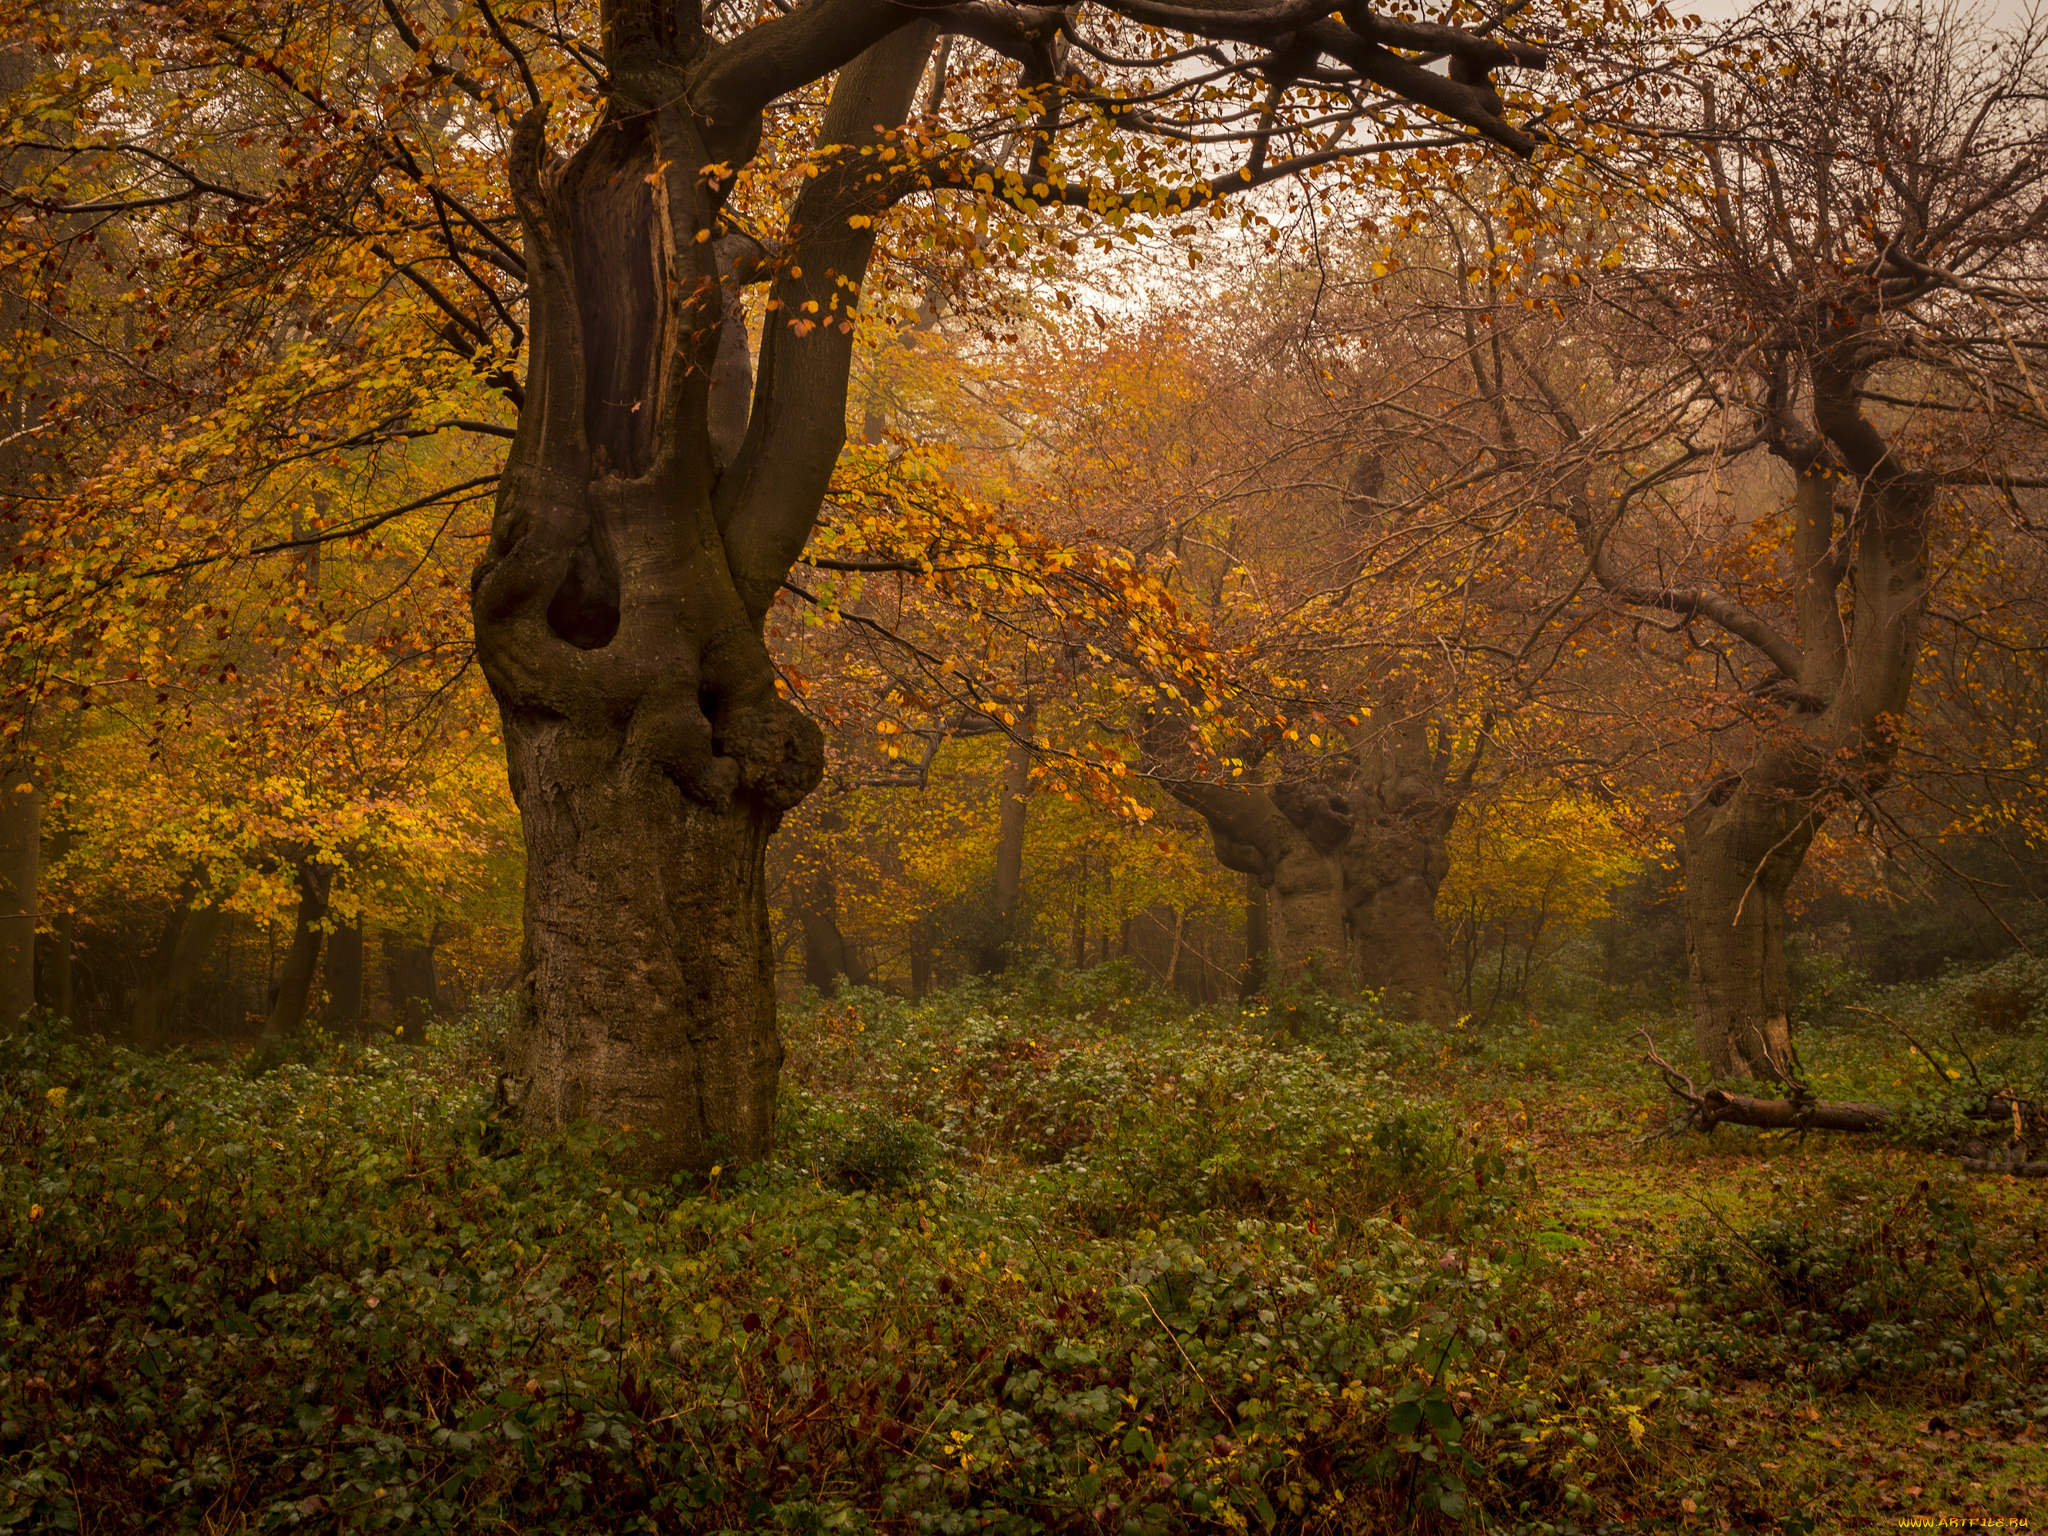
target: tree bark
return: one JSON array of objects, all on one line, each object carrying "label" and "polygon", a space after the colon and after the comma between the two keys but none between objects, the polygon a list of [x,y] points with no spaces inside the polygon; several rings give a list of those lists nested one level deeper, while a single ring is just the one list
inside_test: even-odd
[{"label": "tree bark", "polygon": [[1445,1025],[1458,1014],[1449,978],[1450,949],[1436,915],[1436,898],[1449,868],[1448,840],[1470,773],[1455,781],[1449,770],[1449,745],[1431,746],[1428,716],[1419,714],[1367,738],[1362,732],[1353,745],[1360,764],[1348,793],[1356,824],[1341,852],[1346,912],[1361,985],[1381,995],[1383,1006],[1403,1019]]},{"label": "tree bark", "polygon": [[323,978],[325,997],[322,1012],[323,1023],[339,1034],[350,1037],[360,1034],[363,1021],[364,968],[364,937],[359,916],[354,922],[336,928],[328,944]]},{"label": "tree bark", "polygon": [[215,899],[194,907],[195,887],[188,886],[176,901],[151,964],[149,975],[137,996],[130,1015],[130,1035],[138,1049],[151,1049],[161,1043],[163,1032],[206,963],[225,919],[225,912]]},{"label": "tree bark", "polygon": [[[1837,346],[1851,355],[1860,332],[1851,327],[1810,359],[1817,437],[1778,447],[1799,475],[1794,498],[1794,558],[1800,645],[1790,650],[1792,701],[1787,717],[1747,765],[1710,786],[1685,817],[1688,968],[1696,1043],[1717,1076],[1778,1079],[1790,1057],[1789,991],[1783,956],[1784,897],[1832,800],[1845,797],[1860,804],[1884,784],[1897,751],[1897,722],[1908,707],[1928,591],[1928,525],[1936,484],[1927,474],[1905,469],[1861,409],[1860,375],[1836,362]],[[1834,552],[1838,511],[1821,455],[1822,438],[1860,484],[1858,509],[1849,527],[1856,589],[1852,625],[1845,631],[1836,587],[1851,566]]]},{"label": "tree bark", "polygon": [[35,1006],[35,950],[42,797],[40,785],[33,773],[17,769],[0,774],[0,1034],[12,1032]]},{"label": "tree bark", "polygon": [[1176,797],[1205,817],[1221,864],[1254,877],[1265,893],[1271,961],[1267,982],[1282,988],[1307,988],[1341,994],[1350,991],[1346,958],[1343,872],[1337,853],[1352,830],[1351,810],[1343,796],[1320,784],[1285,784],[1269,792],[1190,783],[1175,788]]},{"label": "tree bark", "polygon": [[1819,825],[1819,815],[1799,799],[1732,784],[1702,798],[1685,817],[1684,909],[1691,1004],[1696,1044],[1715,1077],[1779,1080],[1791,1070],[1790,998],[1783,943],[1786,894]]},{"label": "tree bark", "polygon": [[[875,158],[841,152],[803,183],[791,211],[789,247],[775,265],[746,432],[728,392],[747,356],[718,235],[731,172],[705,172],[750,158],[762,128],[758,109],[726,107],[742,76],[689,81],[696,35],[670,34],[627,6],[606,15],[607,104],[589,138],[565,161],[548,152],[538,110],[515,130],[509,173],[526,252],[531,333],[529,373],[488,547],[472,581],[479,661],[502,710],[511,784],[523,820],[528,866],[521,976],[507,1049],[523,1124],[543,1133],[582,1119],[653,1133],[628,1154],[648,1174],[758,1158],[768,1151],[779,1066],[764,858],[768,835],[820,780],[824,744],[814,723],[781,698],[762,632],[765,619],[814,523],[843,443],[854,303],[888,194]],[[880,8],[857,28],[810,39],[837,74],[819,141],[859,149],[905,118],[937,28]]]},{"label": "tree bark", "polygon": [[280,969],[277,990],[262,1036],[268,1042],[300,1034],[304,1028],[324,935],[321,925],[325,919],[333,871],[308,859],[297,864],[300,897],[296,908],[293,936]]}]

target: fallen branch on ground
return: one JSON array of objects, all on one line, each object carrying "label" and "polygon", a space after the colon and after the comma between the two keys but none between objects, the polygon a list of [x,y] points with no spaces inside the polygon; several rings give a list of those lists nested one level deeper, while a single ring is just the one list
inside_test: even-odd
[{"label": "fallen branch on ground", "polygon": [[[1805,1083],[1789,1078],[1786,1098],[1757,1098],[1712,1087],[1701,1090],[1690,1077],[1662,1056],[1647,1029],[1636,1031],[1645,1043],[1645,1060],[1658,1069],[1671,1093],[1685,1105],[1685,1113],[1646,1139],[1652,1140],[1689,1130],[1710,1133],[1721,1123],[1769,1129],[1857,1132],[1890,1130],[1898,1119],[1892,1106],[1873,1102],[1820,1100]],[[2048,1177],[2048,1161],[2030,1161],[2022,1127],[2029,1122],[2038,1130],[2041,1123],[2038,1109],[2003,1090],[1986,1092],[1982,1106],[1965,1112],[1984,1120],[2012,1119],[2014,1140],[1996,1156],[1968,1155],[1990,1150],[1985,1142],[1976,1138],[1954,1149],[1965,1171],[2031,1177]]]}]

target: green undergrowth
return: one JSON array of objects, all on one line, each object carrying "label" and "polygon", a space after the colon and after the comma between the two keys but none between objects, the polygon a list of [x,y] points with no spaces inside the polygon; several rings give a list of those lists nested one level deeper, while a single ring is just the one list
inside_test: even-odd
[{"label": "green undergrowth", "polygon": [[970,994],[921,1011],[839,1004],[794,1018],[783,1154],[771,1165],[650,1190],[613,1175],[608,1145],[593,1136],[521,1149],[490,1116],[488,1024],[440,1030],[423,1049],[326,1049],[258,1074],[237,1063],[142,1057],[46,1031],[0,1044],[0,1296],[0,1527],[29,1530],[987,1531],[1384,1530],[1590,1509],[1600,1459],[1638,1436],[1664,1381],[1559,1370],[1524,1341],[1546,1333],[1548,1249],[1526,1240],[1522,1161],[1386,1075],[1396,1051],[1324,1020],[1180,1021],[1122,1002],[1114,981],[1076,1009]]},{"label": "green undergrowth", "polygon": [[1817,1530],[1849,1503],[1825,1450],[1832,1415],[1903,1413],[1992,1447],[2043,1424],[2041,1238],[1927,1156],[1738,1137],[1640,1147],[1647,1084],[1616,1026],[1421,1031],[1362,1007],[1310,1003],[1193,1014],[1112,968],[962,989],[917,1006],[865,992],[790,1009],[778,1154],[768,1165],[650,1188],[621,1177],[601,1136],[525,1146],[490,1112],[496,1018],[488,1011],[410,1048],[318,1045],[281,1064],[134,1055],[48,1029],[0,1043],[0,1529],[93,1531],[1256,1532]]}]

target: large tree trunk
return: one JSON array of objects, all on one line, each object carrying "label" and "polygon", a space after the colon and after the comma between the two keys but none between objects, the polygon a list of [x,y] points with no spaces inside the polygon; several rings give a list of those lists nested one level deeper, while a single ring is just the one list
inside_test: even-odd
[{"label": "large tree trunk", "polygon": [[1715,1077],[1778,1080],[1791,1071],[1790,997],[1783,944],[1786,894],[1818,827],[1820,817],[1807,804],[1789,795],[1774,797],[1734,783],[1702,798],[1685,817],[1685,912],[1689,984],[1696,1045]]},{"label": "large tree trunk", "polygon": [[1747,765],[1713,784],[1687,813],[1685,910],[1693,1018],[1698,1049],[1718,1076],[1777,1079],[1791,1056],[1789,993],[1783,955],[1784,897],[1832,800],[1866,801],[1887,779],[1897,748],[1897,723],[1908,707],[1928,589],[1928,520],[1936,484],[1926,474],[1905,469],[1861,410],[1858,381],[1825,350],[1810,359],[1815,425],[1861,486],[1849,536],[1855,577],[1853,627],[1845,629],[1836,589],[1849,565],[1841,559],[1834,489],[1840,477],[1825,469],[1818,439],[1784,450],[1796,471],[1793,558],[1801,642],[1780,667],[1791,701],[1786,717]]},{"label": "large tree trunk", "polygon": [[0,1033],[12,1032],[35,1006],[35,960],[42,796],[38,780],[29,772],[18,770],[0,773]]},{"label": "large tree trunk", "polygon": [[[696,40],[629,7],[606,12],[607,104],[586,141],[566,161],[550,154],[538,110],[514,131],[509,174],[525,247],[531,338],[528,377],[487,549],[472,579],[479,662],[501,706],[511,784],[525,830],[527,869],[522,977],[507,1051],[522,1123],[544,1133],[582,1118],[653,1133],[630,1154],[650,1174],[758,1158],[768,1151],[779,1063],[763,860],[768,835],[819,781],[824,750],[817,726],[781,697],[762,633],[767,615],[810,533],[843,445],[854,304],[886,197],[877,157],[841,153],[803,183],[791,211],[789,247],[761,269],[772,280],[751,411],[737,441],[749,347],[730,294],[740,254],[718,238],[731,171],[758,143],[759,115],[726,114],[715,86],[683,88]],[[840,64],[820,132],[822,144],[873,146],[878,126],[903,122],[937,28],[882,11],[831,37]]]},{"label": "large tree trunk", "polygon": [[129,1019],[131,1038],[138,1049],[150,1049],[161,1043],[163,1032],[207,961],[227,915],[215,899],[194,907],[195,892],[190,887],[178,897],[168,918],[145,981],[134,1002]]},{"label": "large tree trunk", "polygon": [[1353,826],[1344,798],[1320,784],[1282,784],[1270,792],[1185,783],[1174,790],[1176,797],[1205,817],[1221,864],[1254,877],[1264,891],[1270,954],[1267,982],[1282,989],[1312,988],[1341,994],[1350,991],[1345,939],[1344,880],[1338,852]]},{"label": "large tree trunk", "polygon": [[1275,863],[1268,893],[1272,951],[1272,978],[1277,986],[1346,993],[1350,990],[1347,964],[1342,869],[1336,858],[1305,843],[1287,850]]},{"label": "large tree trunk", "polygon": [[298,864],[299,901],[296,909],[293,936],[280,970],[276,994],[263,1031],[264,1039],[271,1042],[303,1032],[324,935],[321,925],[326,915],[333,871],[309,860]]},{"label": "large tree trunk", "polygon": [[1449,979],[1450,948],[1436,916],[1436,897],[1449,864],[1444,838],[1432,830],[1395,827],[1361,828],[1345,851],[1346,905],[1361,986],[1378,993],[1385,1008],[1395,1016],[1423,1023],[1446,1024],[1458,1014]]},{"label": "large tree trunk", "polygon": [[759,1154],[768,1144],[782,1052],[775,1026],[772,949],[763,857],[771,816],[745,801],[720,812],[689,799],[671,785],[667,795],[648,796],[610,771],[567,782],[564,770],[599,753],[567,750],[567,726],[512,740],[528,843],[527,930],[519,1004],[521,1071],[529,1079],[521,1118],[547,1127],[587,1119],[660,1135],[642,1158],[659,1166],[691,1166]]}]

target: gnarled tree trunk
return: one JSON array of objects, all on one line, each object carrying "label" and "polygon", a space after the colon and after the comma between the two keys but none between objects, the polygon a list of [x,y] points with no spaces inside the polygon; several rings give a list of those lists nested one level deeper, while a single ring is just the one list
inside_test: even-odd
[{"label": "gnarled tree trunk", "polygon": [[1786,895],[1821,819],[1807,803],[1789,794],[1776,796],[1736,781],[1703,796],[1685,817],[1685,908],[1688,972],[1696,1044],[1715,1077],[1777,1080],[1791,1071],[1790,998],[1783,944]]},{"label": "gnarled tree trunk", "polygon": [[1345,942],[1344,881],[1338,852],[1353,828],[1348,803],[1326,786],[1284,784],[1269,792],[1190,783],[1176,787],[1175,796],[1202,815],[1210,829],[1220,863],[1255,878],[1264,893],[1270,954],[1267,981],[1282,988],[1307,987],[1339,993],[1350,991]]},{"label": "gnarled tree trunk", "polygon": [[[589,138],[566,161],[549,154],[538,110],[516,129],[509,171],[524,240],[531,323],[530,371],[487,550],[472,580],[479,660],[498,701],[527,852],[524,947],[509,1054],[523,1124],[544,1132],[580,1119],[655,1133],[631,1154],[651,1173],[761,1157],[768,1149],[780,1065],[763,852],[772,830],[820,779],[824,754],[818,728],[780,697],[761,626],[812,526],[843,443],[854,303],[886,194],[873,159],[843,153],[804,183],[791,212],[791,243],[773,269],[752,409],[736,442],[749,346],[729,296],[736,258],[717,237],[730,172],[759,142],[758,110],[722,107],[721,89],[744,90],[739,75],[688,82],[704,36],[661,27],[648,9],[606,7],[607,104]],[[859,147],[904,118],[937,31],[882,9],[828,43],[844,51],[820,140]]]},{"label": "gnarled tree trunk", "polygon": [[1447,838],[1476,762],[1476,755],[1455,783],[1448,769],[1448,744],[1432,750],[1427,720],[1419,715],[1374,738],[1359,737],[1355,744],[1360,767],[1348,794],[1356,825],[1341,852],[1346,912],[1361,985],[1380,994],[1385,1006],[1399,1016],[1432,1024],[1448,1023],[1457,1013],[1449,978],[1449,946],[1436,917],[1436,897],[1449,868]]},{"label": "gnarled tree trunk", "polygon": [[1398,819],[1361,826],[1344,850],[1345,906],[1361,985],[1380,994],[1385,1008],[1399,1017],[1432,1024],[1449,1023],[1457,1011],[1449,981],[1449,946],[1435,914],[1436,896],[1449,866],[1444,834],[1428,820],[1417,826]]},{"label": "gnarled tree trunk", "polygon": [[[1905,469],[1860,409],[1860,377],[1837,364],[1832,347],[1812,357],[1813,411],[1818,433],[1778,447],[1796,470],[1793,555],[1799,643],[1775,642],[1791,708],[1750,763],[1711,786],[1685,817],[1688,968],[1696,1044],[1717,1075],[1772,1080],[1785,1075],[1791,1047],[1790,1002],[1783,952],[1784,898],[1831,801],[1865,799],[1887,778],[1897,747],[1896,721],[1907,709],[1927,597],[1928,520],[1936,484],[1929,475]],[[1861,483],[1847,538],[1854,565],[1842,558],[1834,484],[1822,456],[1831,450]],[[1837,589],[1850,568],[1855,574],[1854,624],[1845,627]],[[1834,343],[1852,357],[1857,336],[1853,330]]]}]

